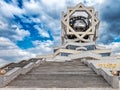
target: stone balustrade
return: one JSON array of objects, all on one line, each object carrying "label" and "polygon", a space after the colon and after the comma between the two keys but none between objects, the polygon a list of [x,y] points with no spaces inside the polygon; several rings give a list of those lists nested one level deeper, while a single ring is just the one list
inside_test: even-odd
[{"label": "stone balustrade", "polygon": [[[104,79],[106,80],[113,88],[119,88],[119,79],[118,79],[118,76],[115,76],[111,73],[111,70],[112,70],[111,67],[110,68],[106,68],[106,66],[105,67],[99,66],[99,65],[102,65],[102,64],[100,64],[100,62],[105,64],[105,65],[108,65],[108,64],[106,64],[107,61],[104,60],[104,62],[102,60],[98,60],[98,61],[92,61],[93,60],[89,61],[89,60],[86,60],[86,62],[88,62],[87,65],[92,68],[96,72],[96,74],[98,74],[98,75],[102,75]],[[119,68],[115,69],[115,70],[119,70]],[[119,63],[118,64],[114,64],[114,65],[119,65]],[[117,61],[120,62],[120,61]],[[84,61],[85,62],[85,61]],[[110,62],[110,61],[109,61]],[[115,63],[115,62],[114,62]],[[108,67],[108,66],[107,66]]]},{"label": "stone balustrade", "polygon": [[21,70],[21,74],[25,74],[30,71],[33,67],[34,65],[33,64],[35,63],[32,62],[23,67],[22,72]]},{"label": "stone balustrade", "polygon": [[100,68],[102,69],[98,70],[100,71],[100,73],[109,84],[114,88],[119,88],[119,81],[118,76],[113,76],[111,72],[107,69]]},{"label": "stone balustrade", "polygon": [[37,60],[29,61],[29,59],[27,63],[24,63],[24,65],[18,65],[18,63],[15,64],[14,62],[14,67],[10,67],[10,64],[6,64],[6,66],[2,67],[1,68],[1,69],[6,70],[6,68],[10,69],[8,70],[7,71],[4,75],[0,75],[0,87],[4,87],[5,86],[13,80],[19,75],[21,74],[25,74],[31,70],[32,68],[37,67],[41,64],[42,60]]}]

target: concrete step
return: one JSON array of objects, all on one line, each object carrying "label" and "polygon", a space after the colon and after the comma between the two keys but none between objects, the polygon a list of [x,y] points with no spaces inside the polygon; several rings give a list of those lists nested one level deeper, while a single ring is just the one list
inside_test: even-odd
[{"label": "concrete step", "polygon": [[80,68],[75,67],[77,68],[73,67],[63,67],[65,68],[61,67],[50,67],[52,68],[48,67],[50,68],[46,67],[48,68],[44,67],[42,67],[39,69],[40,68],[32,69],[31,72],[35,72],[48,71],[91,71],[91,69],[89,68],[80,67],[82,68],[78,67]]},{"label": "concrete step", "polygon": [[60,70],[47,70],[43,69],[45,70],[33,70],[29,73],[32,74],[73,74],[71,73],[76,74],[95,74],[95,72],[91,72],[90,70],[67,70],[69,69],[65,70],[64,69]]},{"label": "concrete step", "polygon": [[31,88],[29,87],[44,88],[54,88],[52,87],[61,88],[85,88],[89,87],[93,88],[94,87],[100,88],[103,87],[101,88],[106,87],[106,88],[110,87],[107,83],[103,82],[99,82],[85,81],[81,80],[83,81],[76,79],[71,80],[73,81],[64,79],[62,80],[16,80],[16,81],[9,84],[9,87],[13,87],[22,88],[24,87],[29,88],[27,87]]},{"label": "concrete step", "polygon": [[[17,78],[20,78],[17,80],[35,80],[33,79],[38,80],[45,80],[43,79],[48,80],[56,79],[55,80],[70,79],[68,80],[73,79],[79,79],[77,80],[81,79],[80,80],[84,79],[95,80],[95,79],[101,81],[99,80],[103,80],[101,76],[98,76],[94,74],[88,74],[90,75],[85,74],[87,75],[81,74],[28,74],[26,75],[21,75]],[[90,79],[88,78],[91,77]],[[56,78],[56,77],[57,77],[58,78]]]},{"label": "concrete step", "polygon": [[50,88],[56,87],[57,88],[80,88],[95,87],[99,88],[100,87],[110,87],[106,81],[100,76],[95,74],[95,72],[89,68],[79,61],[75,61],[73,62],[47,62],[43,64],[38,67],[34,68],[28,73],[25,75],[21,75],[19,76],[9,84],[8,83],[8,87],[21,87],[19,88],[27,87]]}]

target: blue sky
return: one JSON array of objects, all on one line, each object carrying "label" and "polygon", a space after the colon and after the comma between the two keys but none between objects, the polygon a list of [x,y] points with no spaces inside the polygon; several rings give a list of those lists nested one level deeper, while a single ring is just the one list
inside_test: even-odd
[{"label": "blue sky", "polygon": [[95,10],[99,12],[100,23],[99,32],[99,37],[97,41],[98,44],[108,48],[112,48],[112,51],[115,52],[119,53],[120,51],[120,14],[120,9],[119,11],[120,5],[120,0],[109,0],[109,2],[106,0],[56,0],[0,0],[0,51],[0,63],[3,64],[7,62],[16,61],[32,57],[34,57],[39,54],[51,53],[53,49],[54,46],[58,46],[61,44],[60,35],[61,26],[60,23],[61,12],[66,10],[67,6],[74,6],[79,3],[81,2],[87,6],[94,6]]}]

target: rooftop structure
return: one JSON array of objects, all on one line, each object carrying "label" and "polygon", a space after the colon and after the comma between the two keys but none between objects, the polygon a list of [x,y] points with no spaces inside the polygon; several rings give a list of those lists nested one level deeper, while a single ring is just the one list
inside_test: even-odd
[{"label": "rooftop structure", "polygon": [[101,90],[107,88],[112,90],[112,88],[119,88],[119,77],[120,65],[119,56],[111,56],[111,49],[107,49],[96,45],[96,40],[98,36],[98,29],[100,21],[99,22],[98,16],[93,7],[88,7],[84,6],[81,2],[74,7],[69,7],[67,8],[67,12],[62,12],[61,25],[62,29],[61,33],[62,45],[54,48],[54,53],[49,55],[38,55],[34,58],[28,60],[24,60],[20,62],[16,63],[11,63],[1,67],[0,74],[0,87],[4,87],[9,88],[9,87],[20,88],[32,87],[37,88],[54,88],[52,87],[59,88],[102,88]]}]

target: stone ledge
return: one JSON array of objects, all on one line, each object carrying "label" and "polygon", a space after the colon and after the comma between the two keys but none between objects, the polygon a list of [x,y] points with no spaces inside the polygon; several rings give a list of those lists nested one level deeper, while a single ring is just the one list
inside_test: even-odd
[{"label": "stone ledge", "polygon": [[114,76],[111,74],[109,70],[101,68],[100,71],[100,73],[109,84],[114,88],[119,88],[119,83],[118,76]]},{"label": "stone ledge", "polygon": [[0,78],[0,87],[4,87],[5,86],[17,77],[21,72],[21,68],[17,67],[13,69],[8,72],[4,75],[1,75]]},{"label": "stone ledge", "polygon": [[41,60],[39,60],[34,63],[34,67],[38,67],[41,63]]},{"label": "stone ledge", "polygon": [[32,62],[26,65],[22,68],[20,67],[16,67],[9,71],[4,75],[0,75],[0,88],[5,86],[13,80],[19,75],[21,74],[25,74],[31,70],[31,69],[40,65],[41,61],[42,60],[39,60],[35,62]]},{"label": "stone ledge", "polygon": [[21,69],[21,74],[25,74],[31,70],[34,66],[34,63],[32,62],[28,64]]},{"label": "stone ledge", "polygon": [[107,82],[114,88],[117,89],[115,88],[119,88],[119,83],[118,76],[114,76],[111,74],[109,69],[101,68],[100,69],[97,65],[97,63],[101,61],[96,62],[95,60],[95,62],[91,61],[92,62],[87,63],[89,67],[90,67],[97,73],[95,74],[102,75]]}]

